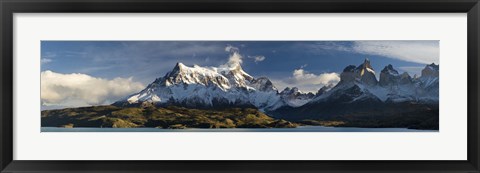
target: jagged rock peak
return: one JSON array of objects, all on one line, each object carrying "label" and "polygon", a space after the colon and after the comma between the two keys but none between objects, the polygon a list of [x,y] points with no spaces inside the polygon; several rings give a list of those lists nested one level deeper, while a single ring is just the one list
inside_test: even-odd
[{"label": "jagged rock peak", "polygon": [[170,77],[178,75],[182,70],[186,68],[186,67],[183,63],[177,62],[173,69],[168,73],[165,75]]},{"label": "jagged rock peak", "polygon": [[319,96],[331,90],[335,85],[333,84],[327,84],[329,85],[324,85],[324,86],[320,88],[316,94],[318,96]]},{"label": "jagged rock peak", "polygon": [[302,95],[310,97],[314,96],[315,95],[311,92],[305,93],[307,92],[303,92],[296,87],[291,87],[293,88],[287,87],[281,92],[279,93],[282,95],[294,95],[299,96],[297,95]]},{"label": "jagged rock peak", "polygon": [[406,78],[407,77],[411,78],[411,76],[406,72],[405,72],[400,75],[402,78]]},{"label": "jagged rock peak", "polygon": [[370,63],[370,60],[367,58],[365,58],[364,62],[357,67],[358,71],[360,69],[364,69],[368,68],[372,70],[374,70]]},{"label": "jagged rock peak", "polygon": [[394,69],[392,65],[390,64],[386,66],[385,66],[383,70],[381,71],[380,76],[379,84],[380,86],[395,85],[398,83],[398,79],[399,79],[398,75],[398,71]]},{"label": "jagged rock peak", "polygon": [[402,85],[403,84],[411,84],[413,81],[412,77],[406,72],[405,72],[400,75],[400,79],[398,83]]},{"label": "jagged rock peak", "polygon": [[395,70],[391,64],[388,64],[381,72],[381,73],[385,73],[394,75],[398,75],[399,74],[397,70]]},{"label": "jagged rock peak", "polygon": [[423,69],[421,73],[421,77],[438,77],[439,75],[439,65],[434,64],[436,63],[431,63],[433,64],[426,65],[424,69]]},{"label": "jagged rock peak", "polygon": [[375,72],[370,63],[370,61],[367,57],[364,61],[364,63],[358,66],[356,70],[356,77],[359,78],[362,83],[372,86],[377,84],[378,82],[375,76]]},{"label": "jagged rock peak", "polygon": [[260,91],[277,91],[277,89],[270,80],[266,77],[260,77],[256,79],[253,79],[251,82],[252,87]]},{"label": "jagged rock peak", "polygon": [[438,71],[439,69],[439,65],[435,64],[436,63],[432,63],[428,65],[427,66],[432,68]]},{"label": "jagged rock peak", "polygon": [[381,71],[380,76],[379,85],[382,86],[388,86],[402,84],[400,85],[406,84],[410,84],[412,83],[412,79],[408,73],[406,72],[405,72],[400,75],[397,70],[396,71],[390,63],[389,65],[385,66],[385,68]]},{"label": "jagged rock peak", "polygon": [[347,66],[340,75],[340,84],[347,83],[351,83],[357,81],[358,81],[370,86],[376,85],[378,82],[375,76],[375,72],[368,58],[366,58],[363,63],[358,66],[352,65]]},{"label": "jagged rock peak", "polygon": [[230,84],[228,80],[225,76],[220,75],[215,68],[205,67],[201,67],[195,64],[192,68],[181,63],[176,63],[175,67],[163,77],[162,85],[168,86],[176,84],[200,84],[205,86],[209,86],[213,85],[218,86],[223,89],[230,88]]},{"label": "jagged rock peak", "polygon": [[220,67],[216,70],[220,71],[220,73],[228,78],[234,83],[238,83],[242,85],[246,85],[246,81],[250,82],[255,79],[250,75],[245,72],[239,63],[235,63],[233,64],[229,64],[229,66],[227,67]]},{"label": "jagged rock peak", "polygon": [[354,65],[350,65],[346,67],[340,75],[340,80],[339,84],[344,83],[350,83],[355,81],[355,72],[356,66]]},{"label": "jagged rock peak", "polygon": [[286,103],[290,106],[295,107],[301,106],[307,103],[313,98],[315,97],[315,94],[311,93],[312,92],[306,93],[302,93],[297,87],[289,88],[291,87],[286,87],[280,94],[280,95],[285,102]]},{"label": "jagged rock peak", "polygon": [[294,93],[299,92],[299,91],[297,87],[289,88],[291,87],[286,87],[280,94],[284,95],[285,94],[290,94]]},{"label": "jagged rock peak", "polygon": [[356,67],[355,65],[348,65],[348,66],[344,68],[343,72],[354,72],[354,71]]}]

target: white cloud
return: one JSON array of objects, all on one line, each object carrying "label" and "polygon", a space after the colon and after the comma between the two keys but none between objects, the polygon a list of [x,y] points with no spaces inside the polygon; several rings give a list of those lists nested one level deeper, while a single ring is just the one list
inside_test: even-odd
[{"label": "white cloud", "polygon": [[[225,48],[225,51],[230,53],[230,55],[229,60],[227,65],[231,66],[237,64],[242,64],[243,62],[243,57],[240,53],[240,49],[231,45],[227,45]],[[247,58],[250,58],[254,60],[254,62],[260,62],[265,60],[266,58],[266,57],[261,55],[257,55],[255,56],[247,56]],[[243,46],[241,47],[246,47],[244,46]]]},{"label": "white cloud", "polygon": [[311,73],[308,72],[303,69],[295,69],[293,73],[293,77],[289,79],[293,82],[291,83],[300,84],[316,84],[325,85],[333,83],[337,83],[340,79],[338,73],[333,73],[335,72],[329,73],[323,73],[318,75]]},{"label": "white cloud", "polygon": [[267,58],[264,56],[255,56],[255,62],[258,62],[263,61]]},{"label": "white cloud", "polygon": [[54,60],[51,58],[54,58],[58,55],[55,53],[50,52],[46,52],[42,55],[41,60],[41,64],[46,64],[51,62]]},{"label": "white cloud", "polygon": [[45,52],[42,56],[42,58],[55,58],[57,55],[57,53],[49,52]]},{"label": "white cloud", "polygon": [[422,64],[439,63],[439,48],[438,41],[356,41],[352,47],[353,51],[364,54],[371,55],[377,55],[411,62],[422,63]]},{"label": "white cloud", "polygon": [[331,50],[349,52],[358,53],[366,55],[374,55],[411,62],[419,63],[424,64],[439,63],[439,41],[403,41],[399,40],[397,41],[355,41],[351,44],[346,44],[343,42],[319,42],[315,44],[305,45],[314,53],[325,53],[325,50]]},{"label": "white cloud", "polygon": [[52,59],[46,58],[42,58],[41,60],[41,64],[46,64],[52,62]]},{"label": "white cloud", "polygon": [[220,66],[227,67],[233,67],[235,66],[243,63],[243,58],[241,54],[239,52],[239,48],[231,46],[232,45],[228,45],[225,47],[225,51],[230,53],[229,59],[227,63],[227,64]]},{"label": "white cloud", "polygon": [[339,83],[338,82],[340,81],[340,77],[338,73],[328,73],[314,74],[304,70],[305,69],[301,68],[293,71],[292,76],[288,78],[281,80],[275,80],[271,81],[275,84],[275,86],[281,90],[282,89],[286,87],[296,87],[305,92],[311,92],[315,93],[322,87],[326,85]]},{"label": "white cloud", "polygon": [[76,73],[68,74],[63,74],[50,71],[43,71],[41,74],[41,100],[43,105],[73,107],[93,105],[109,104],[122,98],[139,91],[144,88],[143,84],[133,81],[132,78],[116,78],[111,80],[93,77],[85,74]]},{"label": "white cloud", "polygon": [[241,59],[243,58],[238,52],[234,52],[234,53],[230,55],[229,59],[228,64],[234,65],[235,64],[242,64],[243,60]]},{"label": "white cloud", "polygon": [[237,52],[239,52],[239,48],[229,45],[228,44],[225,48],[225,51],[228,52],[232,53]]},{"label": "white cloud", "polygon": [[266,57],[261,55],[258,55],[254,56],[248,56],[248,58],[254,59],[254,62],[260,62],[265,60],[266,58]]},{"label": "white cloud", "polygon": [[327,41],[329,42],[317,42],[314,44],[310,44],[304,45],[311,51],[314,53],[318,53],[322,54],[325,53],[324,50],[333,50],[340,51],[351,52],[353,51],[351,47],[345,44],[343,44],[340,42],[334,42]]}]

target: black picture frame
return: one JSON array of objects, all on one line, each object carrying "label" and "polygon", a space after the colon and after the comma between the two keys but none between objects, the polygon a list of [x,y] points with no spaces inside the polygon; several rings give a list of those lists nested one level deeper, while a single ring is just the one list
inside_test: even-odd
[{"label": "black picture frame", "polygon": [[[479,113],[478,109],[479,89],[479,31],[479,13],[480,7],[479,0],[318,0],[0,0],[1,22],[1,44],[0,49],[1,55],[0,96],[1,100],[0,109],[1,114],[0,143],[0,169],[2,173],[23,172],[143,172],[433,172],[463,172],[467,173],[480,172],[479,151]],[[265,13],[276,13],[280,12],[293,13],[322,13],[326,12],[341,13],[363,12],[376,13],[405,13],[409,12],[428,13],[440,12],[455,13],[468,13],[468,23],[468,160],[464,161],[336,161],[260,161],[256,160],[246,161],[87,161],[19,161],[12,159],[14,147],[13,142],[13,67],[13,13],[58,13],[60,12],[71,13],[157,13],[176,12],[212,13],[223,12],[229,13],[233,12],[246,13],[252,12]]]}]

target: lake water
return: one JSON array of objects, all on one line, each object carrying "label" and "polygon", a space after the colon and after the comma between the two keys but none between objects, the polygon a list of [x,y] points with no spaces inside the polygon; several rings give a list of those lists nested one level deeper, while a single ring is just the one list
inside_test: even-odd
[{"label": "lake water", "polygon": [[296,128],[245,128],[211,129],[190,128],[188,129],[170,129],[148,128],[71,128],[49,127],[42,127],[40,132],[438,132],[438,130],[419,130],[403,128],[367,128],[345,127],[335,127],[313,126],[300,126]]}]

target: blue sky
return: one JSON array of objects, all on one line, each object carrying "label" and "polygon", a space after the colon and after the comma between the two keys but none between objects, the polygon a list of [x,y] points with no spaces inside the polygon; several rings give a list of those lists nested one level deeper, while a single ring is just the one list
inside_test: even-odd
[{"label": "blue sky", "polygon": [[[227,62],[231,53],[226,48],[237,48],[242,58],[242,66],[246,72],[255,77],[266,76],[272,80],[280,91],[287,85],[296,85],[295,72],[301,69],[302,74],[315,78],[323,74],[340,73],[348,65],[359,65],[365,58],[369,58],[377,74],[387,65],[391,64],[400,72],[406,71],[412,76],[419,73],[426,64],[439,63],[439,41],[41,41],[41,72],[48,72],[66,77],[70,74],[84,75],[99,80],[110,81],[116,79],[123,79],[139,85],[132,87],[132,91],[143,85],[147,85],[156,78],[162,76],[173,68],[176,62],[181,62],[190,66],[196,64],[202,66],[219,66]],[[321,87],[321,84],[309,85],[307,80],[298,83],[300,89],[306,91],[314,91]],[[109,100],[93,104],[102,104],[112,101],[113,97]],[[69,98],[60,101],[66,102]]]}]

